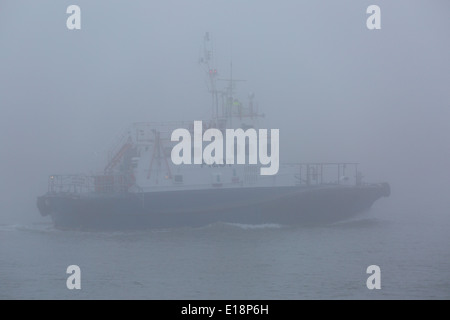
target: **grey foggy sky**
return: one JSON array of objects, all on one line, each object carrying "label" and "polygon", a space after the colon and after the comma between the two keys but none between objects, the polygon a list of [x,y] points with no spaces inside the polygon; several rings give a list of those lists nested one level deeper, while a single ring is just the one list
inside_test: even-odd
[{"label": "grey foggy sky", "polygon": [[[0,209],[3,214],[38,215],[34,199],[46,191],[47,175],[54,173],[86,172],[101,169],[103,154],[114,140],[129,123],[137,121],[192,120],[208,117],[210,104],[202,73],[197,63],[203,33],[209,31],[214,38],[219,72],[226,77],[229,72],[229,60],[233,58],[234,76],[248,80],[239,87],[242,100],[252,91],[271,128],[280,128],[281,162],[304,161],[356,161],[362,163],[367,180],[390,181],[394,192],[390,201],[412,199],[423,204],[439,199],[448,204],[450,144],[450,25],[448,1],[358,1],[258,1],[254,0],[128,1],[18,1],[2,0],[0,7],[0,134],[1,156]],[[66,7],[72,4],[80,5],[82,12],[82,30],[69,32],[66,27]],[[382,31],[368,31],[365,25],[367,6],[378,4],[382,11]]]}]

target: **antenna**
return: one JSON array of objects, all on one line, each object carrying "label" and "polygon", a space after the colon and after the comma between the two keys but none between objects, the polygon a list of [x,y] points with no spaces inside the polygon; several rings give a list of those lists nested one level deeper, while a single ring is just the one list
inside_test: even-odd
[{"label": "antenna", "polygon": [[212,100],[211,104],[212,108],[212,117],[213,119],[218,117],[218,95],[216,83],[216,78],[218,74],[215,66],[214,55],[214,50],[212,41],[209,32],[206,32],[204,36],[203,43],[203,55],[199,61],[203,66],[208,79],[208,89],[211,94],[211,98]]},{"label": "antenna", "polygon": [[228,79],[224,79],[220,78],[217,80],[222,81],[227,81],[228,83],[228,85],[226,89],[226,94],[228,98],[229,103],[232,103],[234,99],[234,95],[235,83],[238,82],[244,82],[247,80],[239,79],[234,79],[233,76],[233,63],[231,59],[230,61],[230,76]]},{"label": "antenna", "polygon": [[229,79],[225,79],[221,78],[217,79],[220,81],[226,81],[229,83],[227,89],[227,93],[230,98],[233,99],[234,89],[234,84],[237,82],[244,82],[248,80],[240,79],[233,79],[233,63],[231,59],[230,61],[230,75]]}]

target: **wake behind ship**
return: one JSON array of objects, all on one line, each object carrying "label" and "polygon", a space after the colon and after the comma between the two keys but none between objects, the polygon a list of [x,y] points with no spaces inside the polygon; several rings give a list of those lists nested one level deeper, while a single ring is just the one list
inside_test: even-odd
[{"label": "wake behind ship", "polygon": [[[326,223],[348,218],[371,207],[377,199],[391,195],[388,183],[364,183],[357,163],[298,163],[280,164],[278,174],[271,176],[260,175],[261,164],[216,164],[174,165],[171,159],[171,151],[175,144],[171,139],[171,133],[178,128],[185,128],[194,136],[193,122],[141,122],[132,124],[109,153],[107,163],[102,173],[95,175],[51,175],[48,180],[48,192],[36,200],[41,215],[51,217],[56,227],[67,229],[114,230],[123,229],[162,228],[182,226],[200,226],[218,222],[254,224],[274,223],[290,225]],[[226,129],[240,128],[244,130],[260,128],[263,116],[259,113],[252,93],[245,104],[234,93],[235,82],[231,73],[224,90],[217,90],[218,73],[213,64],[213,56],[208,33],[204,40],[204,54],[200,61],[205,70],[212,99],[212,119],[202,121],[202,134],[209,128],[216,128],[225,134]],[[249,153],[249,142],[246,138],[237,141],[236,147]]]}]

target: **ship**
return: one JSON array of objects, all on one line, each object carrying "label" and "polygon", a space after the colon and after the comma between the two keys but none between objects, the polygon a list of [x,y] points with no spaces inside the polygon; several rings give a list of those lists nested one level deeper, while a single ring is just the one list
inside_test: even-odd
[{"label": "ship", "polygon": [[[236,93],[236,83],[241,80],[233,78],[231,63],[229,77],[221,79],[215,65],[214,52],[210,35],[206,32],[199,64],[207,77],[208,91],[211,96],[211,118],[200,121],[140,122],[131,124],[110,149],[104,169],[99,174],[53,174],[49,176],[47,192],[37,198],[37,206],[41,216],[50,216],[56,228],[88,230],[116,230],[205,226],[216,223],[301,225],[313,225],[336,222],[350,218],[368,209],[379,199],[390,195],[390,187],[387,182],[375,183],[364,182],[357,162],[280,163],[276,175],[261,175],[262,164],[248,163],[213,163],[203,160],[196,164],[174,164],[171,157],[175,143],[171,137],[176,128],[183,128],[194,135],[195,123],[201,123],[201,135],[209,128],[215,128],[224,133],[229,129],[255,130],[261,127],[262,119],[266,120],[254,98],[255,94],[249,94],[245,103],[241,101]],[[249,140],[237,141],[237,147],[249,157]],[[267,148],[273,152],[270,143]],[[191,150],[193,154],[199,150]]]}]

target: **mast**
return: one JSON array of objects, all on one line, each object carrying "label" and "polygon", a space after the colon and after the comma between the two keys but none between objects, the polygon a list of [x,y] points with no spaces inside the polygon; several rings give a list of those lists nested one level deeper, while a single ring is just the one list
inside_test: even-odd
[{"label": "mast", "polygon": [[[211,96],[211,106],[212,122],[221,128],[224,128],[227,124],[232,126],[233,120],[233,116],[238,117],[240,122],[244,116],[253,120],[259,116],[255,111],[253,105],[254,94],[249,95],[249,104],[248,108],[245,108],[241,101],[235,98],[235,84],[238,82],[243,82],[247,80],[234,79],[233,70],[233,62],[231,58],[230,63],[230,69],[229,78],[227,79],[218,78],[218,72],[215,64],[215,60],[213,42],[208,31],[206,32],[203,39],[203,51],[199,60],[199,62],[203,67],[207,77],[207,86]],[[217,90],[217,81],[225,81],[227,84],[223,90]],[[219,114],[219,93],[221,97],[221,114]],[[239,111],[233,113],[233,109]]]},{"label": "mast", "polygon": [[199,62],[203,65],[208,79],[208,89],[211,94],[212,119],[217,120],[219,115],[218,110],[218,93],[216,84],[217,70],[215,66],[214,51],[213,44],[211,40],[209,32],[206,32],[204,36],[203,43],[203,53],[201,57]]},{"label": "mast", "polygon": [[234,93],[235,83],[238,82],[244,82],[247,80],[238,79],[234,79],[233,76],[233,63],[231,59],[230,62],[230,75],[229,79],[217,79],[220,81],[224,81],[228,82],[228,86],[226,87],[225,94],[225,98],[226,96],[225,104],[221,107],[223,108],[222,113],[223,116],[228,120],[230,125],[232,125],[232,119],[233,117],[232,112],[233,106],[235,102]]}]

